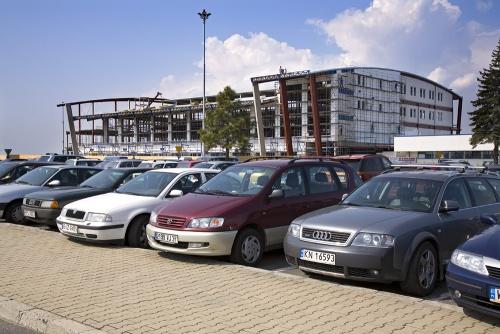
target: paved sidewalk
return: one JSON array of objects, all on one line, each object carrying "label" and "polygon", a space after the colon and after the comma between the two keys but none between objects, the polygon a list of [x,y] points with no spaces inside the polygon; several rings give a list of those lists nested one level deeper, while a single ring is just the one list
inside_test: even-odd
[{"label": "paved sidewalk", "polygon": [[437,303],[361,288],[338,285],[334,283],[267,272],[202,258],[161,255],[156,251],[82,244],[68,240],[60,234],[35,228],[0,223],[0,295],[109,333],[334,333],[500,333],[500,327],[468,317],[453,307],[444,308]]}]

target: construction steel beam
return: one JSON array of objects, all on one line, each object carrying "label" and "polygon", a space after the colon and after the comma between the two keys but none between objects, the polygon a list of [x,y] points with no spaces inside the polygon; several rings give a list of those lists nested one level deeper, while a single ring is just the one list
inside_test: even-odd
[{"label": "construction steel beam", "polygon": [[309,87],[311,98],[311,104],[313,124],[313,129],[315,145],[316,156],[322,156],[322,146],[321,137],[320,120],[318,106],[317,91],[316,82],[316,78],[314,74],[309,76]]},{"label": "construction steel beam", "polygon": [[262,116],[261,103],[259,85],[256,81],[253,85],[254,110],[256,122],[256,127],[259,145],[259,150],[260,156],[265,156],[266,154],[264,131],[264,129]]},{"label": "construction steel beam", "polygon": [[73,154],[78,155],[79,151],[77,139],[75,130],[74,119],[72,112],[72,109],[71,104],[65,104],[68,122],[72,142]]},{"label": "construction steel beam", "polygon": [[291,133],[291,128],[289,115],[288,104],[286,81],[285,79],[279,79],[280,102],[280,107],[283,119],[284,133],[285,139],[286,151],[288,156],[292,156],[293,154],[292,138]]}]

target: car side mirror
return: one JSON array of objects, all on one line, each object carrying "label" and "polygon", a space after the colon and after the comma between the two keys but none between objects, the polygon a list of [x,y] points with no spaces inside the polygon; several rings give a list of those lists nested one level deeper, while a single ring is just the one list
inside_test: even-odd
[{"label": "car side mirror", "polygon": [[282,189],[273,189],[273,190],[269,196],[267,197],[271,199],[276,198],[282,198],[284,197],[284,193]]},{"label": "car side mirror", "polygon": [[481,223],[488,225],[497,225],[499,223],[497,219],[494,216],[482,215],[481,214],[480,219]]},{"label": "car side mirror", "polygon": [[170,191],[169,196],[170,197],[180,197],[184,195],[182,194],[184,194],[182,190],[174,189]]},{"label": "car side mirror", "polygon": [[61,185],[61,184],[60,180],[54,180],[50,181],[47,185],[47,186],[52,187],[56,187]]},{"label": "car side mirror", "polygon": [[455,201],[451,200],[446,200],[442,202],[442,203],[439,211],[444,213],[447,212],[458,211],[459,209],[459,203]]},{"label": "car side mirror", "polygon": [[344,193],[341,198],[341,201],[343,201],[347,198],[349,194],[348,193]]}]

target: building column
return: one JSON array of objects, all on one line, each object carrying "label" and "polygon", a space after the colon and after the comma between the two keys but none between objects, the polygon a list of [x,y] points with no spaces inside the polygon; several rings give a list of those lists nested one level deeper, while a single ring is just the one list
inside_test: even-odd
[{"label": "building column", "polygon": [[191,112],[189,111],[185,113],[186,121],[186,139],[189,143],[191,140]]},{"label": "building column", "polygon": [[72,108],[70,104],[66,104],[66,110],[69,128],[70,130],[71,138],[72,142],[73,154],[77,155],[79,154],[79,150],[75,129],[74,120],[72,112]]},{"label": "building column", "polygon": [[134,143],[138,143],[139,141],[139,120],[136,116],[136,118],[134,118],[134,126],[133,130],[134,134]]},{"label": "building column", "polygon": [[173,118],[171,113],[168,114],[167,128],[167,132],[168,142],[171,143],[173,139],[172,132],[172,128],[173,130],[172,124]]},{"label": "building column", "polygon": [[317,93],[316,80],[315,75],[309,75],[309,87],[311,98],[312,115],[313,121],[314,132],[315,148],[315,152],[317,156],[321,156],[322,154],[321,129],[320,131],[320,120],[318,106]]},{"label": "building column", "polygon": [[301,135],[303,138],[307,138],[308,136],[308,87],[307,83],[303,83],[305,84],[302,84],[302,88],[301,109],[301,122],[302,126],[301,131]]},{"label": "building column", "polygon": [[458,106],[457,123],[457,127],[456,134],[460,134],[461,132],[461,127],[462,109],[462,104],[463,100],[462,97],[458,97]]},{"label": "building column", "polygon": [[118,132],[117,138],[117,142],[121,144],[122,142],[123,144],[123,120],[122,118],[118,118],[116,121],[117,127],[117,134]]},{"label": "building column", "polygon": [[287,92],[286,81],[285,79],[279,79],[280,102],[280,107],[283,118],[284,126],[284,130],[286,150],[288,156],[293,156],[293,150],[291,133],[291,129],[289,116]]},{"label": "building column", "polygon": [[155,118],[153,114],[150,118],[150,141],[152,144],[155,140]]},{"label": "building column", "polygon": [[102,119],[103,127],[103,142],[104,144],[108,144],[109,142],[109,118],[104,118]]},{"label": "building column", "polygon": [[254,110],[256,123],[256,127],[259,145],[259,152],[260,156],[266,156],[266,152],[264,130],[262,115],[261,103],[259,85],[258,83],[253,83],[253,88]]}]

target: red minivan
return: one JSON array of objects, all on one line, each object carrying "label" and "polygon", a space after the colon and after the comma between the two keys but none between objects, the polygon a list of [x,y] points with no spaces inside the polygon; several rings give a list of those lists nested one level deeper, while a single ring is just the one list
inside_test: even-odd
[{"label": "red minivan", "polygon": [[392,168],[392,164],[390,160],[384,156],[379,154],[357,154],[355,155],[351,155],[337,156],[333,157],[333,159],[345,162],[353,168],[361,178],[365,182],[387,170]]},{"label": "red minivan", "polygon": [[336,204],[340,201],[343,195],[353,190],[361,181],[352,168],[345,164],[329,160],[300,158],[300,159],[261,160],[239,164],[228,168],[203,185],[194,192],[178,198],[155,209],[152,214],[146,230],[149,243],[152,248],[168,252],[212,256],[230,255],[233,262],[245,265],[257,265],[262,257],[264,250],[282,247],[283,240],[290,222],[305,213]]}]

